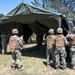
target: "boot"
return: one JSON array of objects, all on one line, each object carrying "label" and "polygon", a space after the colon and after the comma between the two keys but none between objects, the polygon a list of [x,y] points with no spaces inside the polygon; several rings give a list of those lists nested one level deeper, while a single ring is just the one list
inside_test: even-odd
[{"label": "boot", "polygon": [[59,67],[56,67],[56,70],[59,70]]},{"label": "boot", "polygon": [[51,65],[49,64],[47,64],[47,67],[51,68]]},{"label": "boot", "polygon": [[12,70],[15,70],[16,68],[16,66],[13,66],[11,65]]},{"label": "boot", "polygon": [[73,66],[72,69],[75,70],[75,66]]},{"label": "boot", "polygon": [[63,68],[64,71],[68,70],[66,69],[68,68]]},{"label": "boot", "polygon": [[18,71],[23,71],[24,67],[23,69],[23,65],[20,66],[22,67],[18,67]]},{"label": "boot", "polygon": [[58,70],[61,68],[59,66],[55,66],[55,69]]},{"label": "boot", "polygon": [[67,70],[66,66],[61,65],[60,68],[65,71]]}]

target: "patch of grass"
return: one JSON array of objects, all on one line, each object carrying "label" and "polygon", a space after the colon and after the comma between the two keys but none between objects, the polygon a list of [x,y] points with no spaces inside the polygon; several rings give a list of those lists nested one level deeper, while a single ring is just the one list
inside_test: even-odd
[{"label": "patch of grass", "polygon": [[9,64],[10,66],[11,56],[9,55],[1,55],[0,53],[0,69],[5,68],[3,67],[8,67]]},{"label": "patch of grass", "polygon": [[46,56],[45,51],[46,53],[45,48],[44,46],[39,48],[35,47],[25,48],[25,49],[21,51],[23,55],[22,58],[22,62],[24,69],[23,71],[18,71],[17,69],[13,71],[10,67],[11,63],[11,54],[9,53],[5,55],[1,55],[0,53],[0,75],[75,75],[75,71],[70,69],[69,69],[65,71],[61,70],[62,69],[56,70],[53,68],[46,67]]}]

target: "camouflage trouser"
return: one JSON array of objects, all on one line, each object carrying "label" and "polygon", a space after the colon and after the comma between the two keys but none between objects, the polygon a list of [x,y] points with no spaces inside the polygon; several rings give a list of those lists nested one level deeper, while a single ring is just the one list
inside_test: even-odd
[{"label": "camouflage trouser", "polygon": [[75,46],[71,46],[70,51],[71,62],[72,66],[75,66]]},{"label": "camouflage trouser", "polygon": [[[15,52],[12,52],[12,66],[16,66],[17,63],[18,68],[19,66],[20,68],[22,64],[21,63],[21,59],[22,55],[20,51],[21,50],[15,50]],[[18,62],[16,62],[16,61],[17,61]]]},{"label": "camouflage trouser", "polygon": [[[55,53],[55,67],[58,68],[59,68],[59,66],[63,67],[61,68],[66,68],[66,53],[65,48],[64,46],[61,50],[57,50],[56,48]],[[60,64],[61,64],[62,65],[60,65]]]},{"label": "camouflage trouser", "polygon": [[7,46],[6,42],[2,41],[2,54],[5,54],[7,50]]},{"label": "camouflage trouser", "polygon": [[51,59],[53,63],[54,59],[54,47],[51,48],[46,50],[47,62],[48,65],[49,63],[50,65]]}]

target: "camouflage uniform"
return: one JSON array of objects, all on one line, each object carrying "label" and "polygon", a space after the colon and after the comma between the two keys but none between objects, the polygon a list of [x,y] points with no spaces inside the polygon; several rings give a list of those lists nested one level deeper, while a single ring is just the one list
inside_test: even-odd
[{"label": "camouflage uniform", "polygon": [[17,66],[19,70],[22,66],[21,61],[22,55],[20,51],[22,46],[23,46],[23,44],[20,38],[16,35],[18,32],[18,30],[17,29],[13,29],[12,31],[13,35],[10,37],[9,41],[9,45],[12,55],[12,65],[10,66],[15,67],[16,67],[16,60],[17,62]]},{"label": "camouflage uniform", "polygon": [[75,64],[75,45],[73,46],[71,46],[70,51],[71,63],[74,68]]},{"label": "camouflage uniform", "polygon": [[7,50],[7,47],[6,36],[5,34],[1,34],[1,38],[2,50],[2,54],[5,54]]},{"label": "camouflage uniform", "polygon": [[51,29],[49,30],[49,34],[46,38],[46,42],[47,48],[46,52],[47,60],[47,65],[49,65],[52,59],[52,63],[54,60],[54,47],[52,43],[52,42],[54,39],[55,38],[54,31],[55,30]]},{"label": "camouflage uniform", "polygon": [[66,36],[71,38],[69,42],[70,46],[70,54],[71,60],[71,64],[74,70],[75,68],[75,26],[73,29],[73,34],[68,34],[68,36]]},{"label": "camouflage uniform", "polygon": [[[55,50],[55,54],[54,52],[55,56],[55,67],[58,68],[60,67],[58,66],[61,66],[64,70],[66,67],[66,58],[64,57],[66,57],[65,44],[67,45],[68,43],[66,39],[63,35],[63,33],[62,35],[63,31],[62,28],[58,28],[57,31],[58,36],[57,34],[56,37],[54,41],[55,47],[56,47]],[[60,64],[61,64],[62,65],[60,65]]]}]

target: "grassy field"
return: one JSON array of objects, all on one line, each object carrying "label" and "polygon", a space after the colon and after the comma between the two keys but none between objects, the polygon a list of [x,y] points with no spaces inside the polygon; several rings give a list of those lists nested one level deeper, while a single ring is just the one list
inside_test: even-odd
[{"label": "grassy field", "polygon": [[36,44],[27,44],[29,45],[25,45],[25,49],[24,49],[20,52],[22,52],[22,61],[24,68],[24,70],[22,71],[18,71],[17,69],[13,71],[10,66],[11,64],[11,55],[9,51],[8,52],[8,53],[4,55],[0,54],[0,75],[75,75],[75,70],[73,70],[69,68],[68,67],[66,71],[64,71],[61,69],[57,70],[53,68],[46,67],[46,57],[45,50],[46,50],[45,46],[43,46],[39,48],[36,47]]}]

